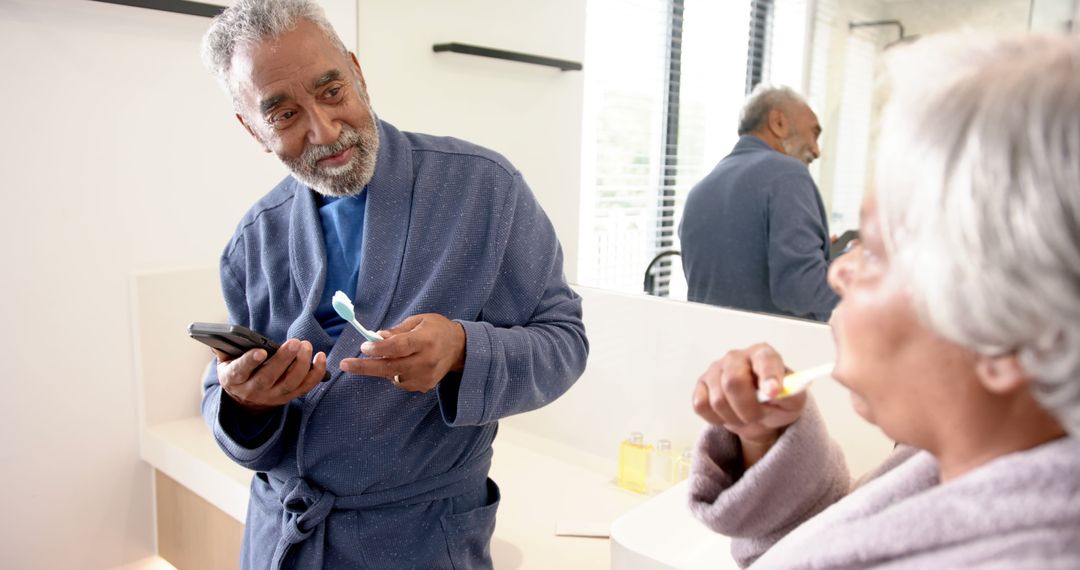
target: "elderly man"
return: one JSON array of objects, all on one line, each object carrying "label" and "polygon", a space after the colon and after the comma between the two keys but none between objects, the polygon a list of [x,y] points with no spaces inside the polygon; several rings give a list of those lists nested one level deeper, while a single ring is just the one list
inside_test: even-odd
[{"label": "elderly man", "polygon": [[821,130],[816,116],[800,96],[788,88],[760,86],[749,97],[740,116],[739,139],[733,150],[689,193],[679,230],[689,300],[730,307],[827,321],[839,298],[826,285],[830,241],[824,205],[806,166],[820,155],[817,140]]},{"label": "elderly man", "polygon": [[[255,349],[234,360],[222,360],[204,381],[203,414],[220,446],[234,461],[254,471],[241,564],[243,568],[488,568],[499,490],[487,477],[498,418],[540,407],[563,394],[582,372],[588,352],[579,298],[564,281],[561,249],[550,223],[517,170],[501,155],[462,141],[400,131],[373,114],[359,62],[342,44],[316,3],[310,0],[240,0],[216,19],[204,40],[204,59],[232,96],[240,123],[266,151],[275,153],[292,173],[254,205],[241,221],[221,258],[221,281],[230,319],[284,343],[273,357]],[[330,298],[340,289],[353,301],[357,320],[370,328],[381,328],[382,341],[368,342],[333,311]]]}]

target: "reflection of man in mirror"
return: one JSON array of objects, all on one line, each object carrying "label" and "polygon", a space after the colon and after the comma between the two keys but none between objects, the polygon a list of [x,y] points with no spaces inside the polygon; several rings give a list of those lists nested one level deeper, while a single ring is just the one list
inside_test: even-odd
[{"label": "reflection of man in mirror", "polygon": [[821,130],[817,117],[802,98],[790,88],[759,85],[746,101],[740,117],[738,141],[733,150],[689,193],[679,230],[689,300],[735,308],[822,320],[827,320],[838,299],[826,282],[830,243],[824,205],[806,166],[819,156],[818,140]]},{"label": "reflection of man in mirror", "polygon": [[[276,155],[292,173],[254,205],[242,219],[221,258],[221,281],[230,319],[283,343],[273,357],[258,349],[231,360],[224,356],[204,381],[203,414],[221,448],[237,463],[254,471],[242,552],[241,568],[491,568],[490,545],[500,492],[488,476],[498,418],[540,407],[561,395],[584,370],[587,348],[580,299],[564,281],[561,248],[550,223],[518,171],[502,155],[463,141],[400,131],[374,114],[357,57],[347,50],[314,0],[239,0],[215,20],[204,41],[204,57],[232,98],[239,120],[263,149]],[[381,330],[382,340],[368,342],[333,310],[331,299],[339,289],[354,302],[356,321]]]}]

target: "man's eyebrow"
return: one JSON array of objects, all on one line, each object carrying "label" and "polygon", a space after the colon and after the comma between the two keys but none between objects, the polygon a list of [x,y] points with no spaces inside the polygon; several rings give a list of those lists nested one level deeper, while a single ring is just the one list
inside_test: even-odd
[{"label": "man's eyebrow", "polygon": [[342,77],[341,71],[335,69],[326,72],[314,82],[313,87],[317,89],[331,82],[340,80]]},{"label": "man's eyebrow", "polygon": [[[287,96],[283,94],[276,94],[263,99],[260,103],[260,109],[261,113],[265,114],[269,112],[286,100]],[[341,79],[343,74],[338,70],[334,69],[327,72],[314,81],[313,88],[317,89],[327,84]]]},{"label": "man's eyebrow", "polygon": [[260,110],[262,114],[265,114],[272,110],[284,101],[287,97],[283,94],[276,94],[263,99],[260,103]]}]

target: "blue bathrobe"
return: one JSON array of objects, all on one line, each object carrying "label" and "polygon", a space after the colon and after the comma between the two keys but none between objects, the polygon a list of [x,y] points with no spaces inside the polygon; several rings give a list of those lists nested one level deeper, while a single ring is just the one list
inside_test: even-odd
[{"label": "blue bathrobe", "polygon": [[733,308],[827,321],[840,298],[827,284],[830,239],[826,213],[820,194],[805,164],[774,149],[754,135],[742,135],[729,155],[689,191],[680,225],[681,257],[688,288],[688,300]]},{"label": "blue bathrobe", "polygon": [[231,321],[252,328],[280,342],[290,338],[306,339],[326,355],[332,378],[257,425],[223,394],[213,369],[204,381],[203,414],[222,450],[237,463],[257,472],[252,482],[241,564],[242,568],[490,568],[489,548],[499,496],[497,486],[487,478],[498,419],[545,405],[564,393],[584,370],[588,347],[581,316],[581,301],[563,277],[563,256],[553,227],[517,170],[503,156],[460,140],[401,132],[385,122],[379,122],[381,141],[375,175],[368,186],[361,265],[354,304],[358,320],[373,329],[388,328],[416,313],[436,312],[462,323],[467,336],[464,372],[448,374],[434,391],[425,394],[400,391],[386,379],[345,374],[337,366],[343,358],[358,357],[362,337],[348,326],[335,343],[314,317],[327,271],[324,241],[314,192],[289,176],[247,212],[221,258],[221,282]]}]

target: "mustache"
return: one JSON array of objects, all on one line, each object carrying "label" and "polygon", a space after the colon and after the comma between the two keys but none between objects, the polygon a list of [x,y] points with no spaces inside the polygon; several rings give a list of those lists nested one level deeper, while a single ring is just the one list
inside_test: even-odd
[{"label": "mustache", "polygon": [[346,128],[342,132],[336,142],[330,144],[320,145],[310,145],[305,148],[301,156],[301,160],[310,167],[314,167],[318,161],[340,153],[346,149],[357,145],[360,141],[360,133],[350,128]]}]

